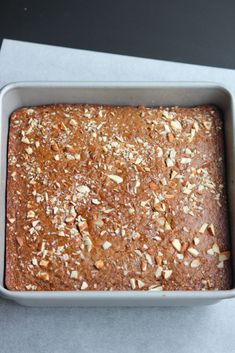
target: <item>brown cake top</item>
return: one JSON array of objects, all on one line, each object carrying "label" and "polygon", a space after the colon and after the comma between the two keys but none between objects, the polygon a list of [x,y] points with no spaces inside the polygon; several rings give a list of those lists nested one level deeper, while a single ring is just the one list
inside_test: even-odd
[{"label": "brown cake top", "polygon": [[230,288],[229,236],[224,173],[224,154],[222,120],[216,108],[208,105],[191,108],[157,108],[59,104],[55,105],[19,109],[12,114],[9,138],[7,221],[6,284],[9,289],[18,290],[204,290]]}]

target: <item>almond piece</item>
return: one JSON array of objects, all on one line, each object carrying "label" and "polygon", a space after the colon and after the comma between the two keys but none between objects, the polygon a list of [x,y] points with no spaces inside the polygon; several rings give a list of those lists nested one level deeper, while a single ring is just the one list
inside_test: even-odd
[{"label": "almond piece", "polygon": [[81,286],[81,290],[84,290],[88,288],[88,285],[86,281],[83,281]]},{"label": "almond piece", "polygon": [[104,267],[104,262],[101,260],[97,260],[95,263],[95,267],[99,270]]},{"label": "almond piece", "polygon": [[36,277],[37,277],[44,281],[49,281],[49,274],[46,272],[41,272],[41,271],[37,273]]},{"label": "almond piece", "polygon": [[156,271],[155,272],[155,276],[156,278],[160,278],[162,274],[163,270],[164,269],[160,266],[158,266]]},{"label": "almond piece", "polygon": [[49,263],[49,261],[44,259],[42,259],[39,264],[39,265],[43,267],[47,267]]},{"label": "almond piece", "polygon": [[171,270],[165,270],[164,273],[164,279],[167,280],[171,277],[173,271]]},{"label": "almond piece", "polygon": [[181,244],[179,240],[178,239],[174,239],[172,242],[173,247],[179,252],[181,251]]},{"label": "almond piece", "polygon": [[123,182],[123,178],[117,175],[108,175],[109,178],[118,184]]},{"label": "almond piece", "polygon": [[199,228],[199,233],[205,234],[204,233],[206,230],[208,226],[208,225],[209,224],[206,223],[202,224],[202,225],[200,229]]},{"label": "almond piece", "polygon": [[145,262],[142,258],[141,263],[141,269],[144,273],[147,269],[147,265],[146,260]]},{"label": "almond piece", "polygon": [[198,268],[196,267],[200,266],[201,262],[200,264],[200,260],[196,259],[192,261],[190,265],[192,269],[193,268]]},{"label": "almond piece", "polygon": [[144,287],[145,286],[144,282],[138,279],[137,282],[139,290],[140,289]]},{"label": "almond piece", "polygon": [[77,125],[77,124],[76,120],[72,119],[69,121],[69,124],[74,127],[78,126]]},{"label": "almond piece", "polygon": [[109,249],[112,245],[110,242],[106,241],[102,244],[103,249],[105,250]]},{"label": "almond piece", "polygon": [[28,210],[27,217],[28,218],[34,218],[35,216],[35,212],[31,210],[29,212]]},{"label": "almond piece", "polygon": [[16,236],[17,243],[18,243],[20,247],[22,247],[24,242],[23,243],[23,238],[19,236]]},{"label": "almond piece", "polygon": [[70,277],[70,278],[74,279],[78,279],[78,271],[77,270],[73,270],[72,272],[71,270]]},{"label": "almond piece", "polygon": [[54,142],[51,146],[51,149],[56,152],[60,152],[58,151],[60,150],[57,144],[55,143]]},{"label": "almond piece", "polygon": [[187,250],[188,246],[188,242],[183,242],[181,246],[181,252],[185,252]]},{"label": "almond piece", "polygon": [[130,281],[131,288],[134,290],[136,287],[135,279],[133,278],[131,278]]},{"label": "almond piece", "polygon": [[208,229],[213,236],[215,236],[215,229],[213,224],[210,224],[208,227]]},{"label": "almond piece", "polygon": [[199,254],[198,250],[194,249],[196,248],[190,247],[186,250],[192,255],[192,256],[197,257]]},{"label": "almond piece", "polygon": [[230,251],[223,251],[225,252],[221,252],[219,255],[219,261],[221,262],[229,260],[230,256]]},{"label": "almond piece", "polygon": [[67,145],[64,149],[65,152],[73,154],[77,153],[77,149],[69,145]]},{"label": "almond piece", "polygon": [[174,138],[174,135],[172,133],[168,133],[167,136],[169,142],[173,142]]},{"label": "almond piece", "polygon": [[155,261],[159,267],[160,265],[161,267],[162,263],[163,258],[161,256],[157,255],[155,257]]}]

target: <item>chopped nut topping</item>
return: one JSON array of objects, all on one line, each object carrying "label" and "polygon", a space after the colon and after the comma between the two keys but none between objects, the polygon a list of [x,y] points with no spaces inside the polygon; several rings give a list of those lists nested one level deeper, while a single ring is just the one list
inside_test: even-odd
[{"label": "chopped nut topping", "polygon": [[97,199],[92,199],[91,202],[95,205],[99,205],[100,203],[101,202]]},{"label": "chopped nut topping", "polygon": [[49,274],[46,272],[41,272],[41,271],[37,273],[36,277],[37,277],[42,280],[45,281],[49,281]]},{"label": "chopped nut topping", "polygon": [[98,270],[104,267],[104,262],[102,260],[98,260],[95,262],[95,266]]},{"label": "chopped nut topping", "polygon": [[179,240],[178,239],[174,239],[172,243],[173,246],[179,253],[181,249],[181,244]]},{"label": "chopped nut topping", "polygon": [[192,261],[190,265],[192,267],[190,268],[195,268],[199,267],[201,263],[200,260],[196,259]]},{"label": "chopped nut topping", "polygon": [[58,151],[60,150],[57,144],[55,143],[54,142],[51,146],[51,149],[56,152],[60,152]]},{"label": "chopped nut topping", "polygon": [[214,252],[215,253],[220,254],[220,250],[218,244],[214,243],[212,247],[212,248]]},{"label": "chopped nut topping", "polygon": [[230,256],[230,251],[223,251],[225,252],[221,252],[219,255],[219,261],[225,261],[229,260]]},{"label": "chopped nut topping", "polygon": [[200,243],[200,239],[198,237],[194,237],[194,243],[196,246]]},{"label": "chopped nut topping", "polygon": [[144,287],[145,286],[144,282],[138,279],[137,282],[138,288],[140,289]]},{"label": "chopped nut topping", "polygon": [[16,236],[17,243],[18,243],[20,247],[22,247],[24,242],[22,237]]},{"label": "chopped nut topping", "polygon": [[161,286],[152,286],[154,287],[149,287],[149,291],[162,291],[163,289],[163,287]]},{"label": "chopped nut topping", "polygon": [[171,277],[173,271],[171,270],[165,270],[164,273],[164,279],[167,280]]},{"label": "chopped nut topping", "polygon": [[81,286],[81,290],[84,290],[88,288],[88,286],[87,282],[83,281]]},{"label": "chopped nut topping", "polygon": [[33,149],[30,147],[28,147],[24,150],[28,153],[26,154],[30,154],[29,155],[33,153]]},{"label": "chopped nut topping", "polygon": [[82,194],[88,194],[90,192],[90,188],[84,185],[81,185],[77,187],[77,191]]},{"label": "chopped nut topping", "polygon": [[174,129],[173,130],[177,131],[181,131],[182,129],[182,127],[179,121],[175,120],[172,120],[170,124],[172,125],[170,126]]},{"label": "chopped nut topping", "polygon": [[71,270],[70,277],[74,279],[78,279],[78,271],[77,270],[73,270],[72,272]]},{"label": "chopped nut topping", "polygon": [[214,254],[214,252],[212,248],[207,250],[207,254],[213,256]]},{"label": "chopped nut topping", "polygon": [[136,283],[134,278],[131,278],[130,280],[131,288],[134,290],[136,287]]},{"label": "chopped nut topping", "polygon": [[105,250],[109,249],[112,245],[110,242],[106,241],[102,244],[103,249]]},{"label": "chopped nut topping", "polygon": [[23,136],[21,140],[21,142],[25,143],[26,144],[30,144],[30,142],[28,138],[24,136]]},{"label": "chopped nut topping", "polygon": [[78,126],[77,125],[77,122],[73,119],[72,118],[69,122],[70,125],[74,127]]},{"label": "chopped nut topping", "polygon": [[16,219],[14,218],[10,218],[8,219],[11,224],[15,223]]},{"label": "chopped nut topping", "polygon": [[213,236],[215,236],[215,231],[213,223],[212,225],[211,223],[208,227],[208,229]]},{"label": "chopped nut topping", "polygon": [[60,156],[59,155],[55,155],[54,158],[57,162],[58,161],[60,160]]},{"label": "chopped nut topping", "polygon": [[196,248],[189,247],[187,250],[192,256],[197,257],[199,254],[198,250],[194,249]]},{"label": "chopped nut topping", "polygon": [[39,264],[41,265],[39,266],[46,267],[47,267],[49,263],[49,261],[42,259]]},{"label": "chopped nut topping", "polygon": [[156,278],[160,278],[162,274],[163,270],[164,269],[160,266],[158,266],[156,271],[155,272],[155,276]]},{"label": "chopped nut topping", "polygon": [[117,175],[108,175],[109,178],[115,182],[118,183],[118,184],[123,182],[123,178]]},{"label": "chopped nut topping", "polygon": [[31,210],[29,212],[28,210],[27,217],[28,218],[34,218],[35,216],[35,212]]},{"label": "chopped nut topping", "polygon": [[202,223],[201,229],[200,227],[199,232],[203,234],[206,230],[208,226],[208,224],[204,223],[203,225]]},{"label": "chopped nut topping", "polygon": [[208,121],[204,121],[203,124],[207,130],[210,130],[212,125],[212,122]]}]

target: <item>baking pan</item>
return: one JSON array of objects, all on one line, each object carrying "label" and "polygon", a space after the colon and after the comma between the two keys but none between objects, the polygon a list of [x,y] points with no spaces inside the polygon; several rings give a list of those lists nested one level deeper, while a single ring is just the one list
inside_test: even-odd
[{"label": "baking pan", "polygon": [[[4,297],[24,305],[33,306],[132,306],[205,305],[215,303],[223,299],[235,297],[235,282],[233,278],[233,289],[224,291],[164,291],[160,292],[148,291],[115,291],[111,292],[103,291],[57,291],[53,292],[43,291],[38,292],[26,291],[10,291],[4,287],[5,225],[5,210],[8,130],[9,118],[12,112],[19,107],[26,106],[56,103],[90,103],[124,105],[169,106],[173,105],[186,106],[192,106],[209,103],[215,104],[222,110],[224,119],[225,133],[228,197],[229,195],[230,230],[232,245],[232,254],[235,254],[234,213],[235,215],[235,150],[234,127],[234,103],[232,95],[226,88],[214,83],[186,82],[188,83],[170,82],[165,83],[157,82],[124,82],[120,83],[114,82],[68,82],[39,82],[31,83],[15,83],[5,86],[0,93],[0,147],[1,169],[0,204],[0,294]],[[235,255],[232,257],[234,270],[235,267]]]}]

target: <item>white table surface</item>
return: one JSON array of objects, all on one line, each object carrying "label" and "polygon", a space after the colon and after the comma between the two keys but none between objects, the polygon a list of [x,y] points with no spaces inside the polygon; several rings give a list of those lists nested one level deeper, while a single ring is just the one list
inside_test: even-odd
[{"label": "white table surface", "polygon": [[[60,353],[87,352],[106,353],[118,352],[132,353],[136,352],[157,353],[179,353],[235,353],[235,299],[221,302],[215,305],[206,307],[152,308],[31,308],[23,307],[0,298],[0,353],[13,353],[17,352],[26,353]],[[122,81],[158,81],[175,80],[188,81],[192,80],[213,81],[225,84],[235,93],[235,71],[229,70],[151,60],[80,50],[61,48],[8,40],[4,40],[0,55],[0,87],[9,82],[37,80],[90,81],[107,81],[111,80]]]}]

